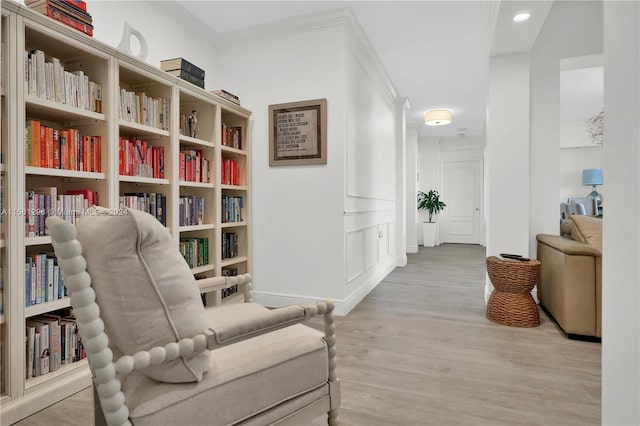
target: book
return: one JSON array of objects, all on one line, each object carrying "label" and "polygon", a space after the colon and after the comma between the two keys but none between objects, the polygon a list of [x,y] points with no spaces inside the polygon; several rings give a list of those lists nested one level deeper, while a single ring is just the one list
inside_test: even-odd
[{"label": "book", "polygon": [[205,71],[191,63],[183,58],[174,58],[172,59],[161,60],[160,64],[160,68],[164,71],[182,70],[193,75],[199,79],[204,80],[205,76]]},{"label": "book", "polygon": [[218,90],[212,91],[211,93],[215,95],[228,100],[238,105],[240,105],[240,101],[239,97],[224,90],[220,89]]},{"label": "book", "polygon": [[199,87],[204,89],[205,87],[204,79],[200,79],[195,75],[183,70],[168,70],[167,73],[174,76],[186,81]]}]

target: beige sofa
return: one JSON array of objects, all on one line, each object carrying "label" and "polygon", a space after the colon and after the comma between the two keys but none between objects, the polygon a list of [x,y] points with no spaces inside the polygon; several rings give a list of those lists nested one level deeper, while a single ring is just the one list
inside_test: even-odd
[{"label": "beige sofa", "polygon": [[570,338],[590,337],[601,338],[602,306],[601,302],[602,288],[602,248],[602,220],[586,216],[572,216],[573,227],[570,235],[563,236],[543,234],[537,235],[537,257],[541,264],[540,275],[537,286],[537,295],[543,308],[547,311]]}]

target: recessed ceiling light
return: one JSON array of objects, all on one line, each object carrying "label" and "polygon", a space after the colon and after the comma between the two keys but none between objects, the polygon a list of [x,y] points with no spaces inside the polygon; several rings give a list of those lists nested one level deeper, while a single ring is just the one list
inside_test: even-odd
[{"label": "recessed ceiling light", "polygon": [[529,19],[531,15],[531,14],[527,12],[523,12],[514,16],[513,19],[514,22],[523,22]]}]

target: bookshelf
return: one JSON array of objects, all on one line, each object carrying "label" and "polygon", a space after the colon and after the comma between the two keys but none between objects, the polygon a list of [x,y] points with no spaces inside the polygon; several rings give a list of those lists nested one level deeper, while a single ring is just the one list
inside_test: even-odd
[{"label": "bookshelf", "polygon": [[3,10],[0,19],[0,40],[1,44],[0,53],[0,127],[0,406],[10,399],[8,375],[9,371],[7,359],[9,352],[8,326],[6,322],[9,312],[8,305],[9,287],[7,283],[7,270],[6,228],[7,230],[6,217],[1,210],[7,205],[6,194],[6,167],[8,132],[8,95],[9,89],[6,83],[8,76],[8,68],[7,64],[9,40],[9,23],[10,17]]},{"label": "bookshelf", "polygon": [[[3,206],[9,214],[3,215],[5,235],[0,237],[0,261],[4,309],[0,316],[1,362],[0,425],[9,425],[90,385],[90,374],[86,361],[79,358],[59,366],[48,373],[29,377],[26,337],[34,322],[52,314],[62,314],[71,304],[58,280],[54,291],[44,289],[34,304],[33,281],[25,271],[25,260],[41,259],[43,265],[56,265],[48,256],[52,251],[51,240],[37,215],[24,215],[30,208],[51,207],[51,200],[56,200],[56,214],[68,214],[67,220],[73,221],[92,200],[103,206],[115,209],[123,205],[152,210],[173,236],[177,250],[184,247],[207,304],[214,305],[239,301],[233,290],[207,284],[207,278],[251,271],[250,223],[250,111],[176,78],[98,41],[11,1],[3,1],[1,22],[3,87],[0,108],[0,170]],[[99,95],[90,93],[89,101],[72,104],[62,101],[54,86],[43,92],[23,77],[32,70],[24,52],[40,55],[55,68],[58,59],[67,70],[101,88]],[[223,256],[223,240],[234,233],[235,250],[232,257]],[[222,181],[224,160],[235,162],[233,181]],[[42,149],[34,152],[35,134],[41,135]],[[232,145],[226,146],[229,130],[225,137],[224,128],[233,129]],[[26,149],[20,144],[9,144],[13,140],[27,140]]]}]

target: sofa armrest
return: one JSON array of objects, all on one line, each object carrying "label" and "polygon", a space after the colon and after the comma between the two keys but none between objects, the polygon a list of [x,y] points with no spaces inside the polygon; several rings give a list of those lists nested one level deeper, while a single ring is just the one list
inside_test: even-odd
[{"label": "sofa armrest", "polygon": [[579,255],[586,256],[601,257],[601,250],[593,246],[561,236],[545,234],[538,234],[536,238],[539,243],[544,244],[561,252],[568,255]]}]

